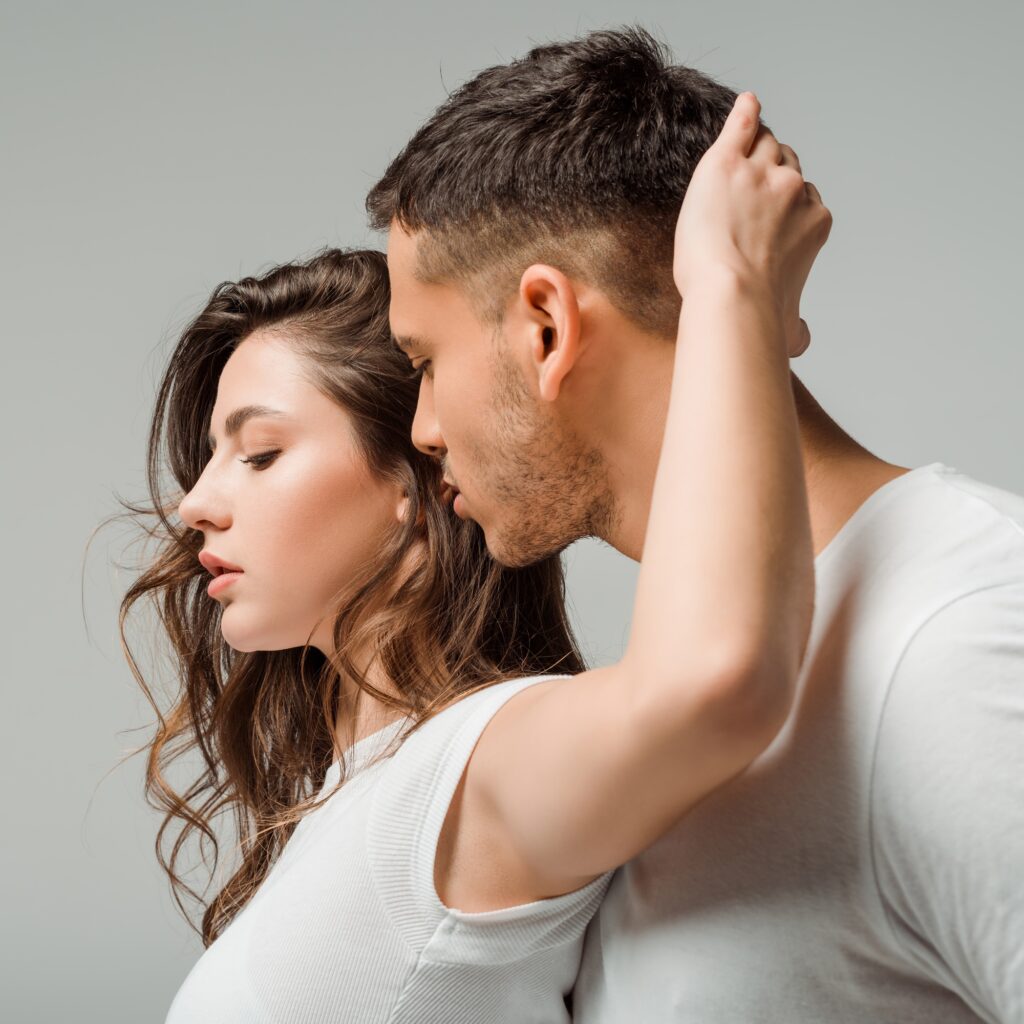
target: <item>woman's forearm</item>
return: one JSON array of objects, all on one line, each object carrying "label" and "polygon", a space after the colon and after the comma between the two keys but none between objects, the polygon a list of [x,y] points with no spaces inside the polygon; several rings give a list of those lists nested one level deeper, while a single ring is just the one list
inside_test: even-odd
[{"label": "woman's forearm", "polygon": [[639,576],[631,634],[626,657],[639,686],[647,687],[656,703],[683,691],[699,698],[703,690],[760,714],[786,708],[807,634],[813,600],[813,559],[805,486],[784,330],[778,301],[768,288],[723,269],[707,276],[688,294],[681,311],[670,402]]}]

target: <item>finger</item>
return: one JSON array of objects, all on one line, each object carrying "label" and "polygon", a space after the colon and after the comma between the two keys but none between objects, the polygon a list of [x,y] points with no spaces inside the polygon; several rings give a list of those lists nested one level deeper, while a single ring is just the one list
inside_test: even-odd
[{"label": "finger", "polygon": [[824,204],[819,191],[813,183],[804,182],[804,190],[812,207],[816,207],[814,212],[819,219],[821,226],[821,245],[825,243],[830,235],[833,221],[833,214]]},{"label": "finger", "polygon": [[785,144],[780,144],[781,163],[796,170],[802,174],[802,170],[798,156],[792,148]]},{"label": "finger", "polygon": [[747,155],[758,131],[761,106],[756,96],[751,92],[743,92],[738,95],[718,137],[717,142],[739,150],[743,155]]},{"label": "finger", "polygon": [[750,160],[772,165],[778,165],[782,162],[780,145],[772,132],[763,125],[759,130],[749,154]]}]

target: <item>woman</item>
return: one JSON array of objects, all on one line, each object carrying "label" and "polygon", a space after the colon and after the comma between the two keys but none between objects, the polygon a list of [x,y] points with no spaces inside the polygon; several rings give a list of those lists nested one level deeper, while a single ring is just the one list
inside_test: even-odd
[{"label": "woman", "polygon": [[[563,614],[557,563],[511,573],[488,564],[478,535],[453,520],[434,469],[408,442],[417,387],[387,340],[385,267],[372,253],[333,253],[218,289],[175,351],[157,403],[150,470],[166,544],[159,558],[125,598],[125,613],[143,595],[155,597],[176,650],[184,686],[151,745],[148,783],[168,817],[186,822],[167,866],[177,890],[191,892],[174,869],[183,837],[195,830],[217,850],[212,818],[231,808],[241,839],[242,865],[210,902],[202,923],[207,950],[178,994],[168,1021],[560,1021],[577,966],[582,935],[615,867],[638,852],[766,747],[785,718],[810,617],[810,539],[782,312],[792,308],[828,230],[828,214],[789,150],[758,130],[756,99],[744,93],[694,176],[680,215],[675,272],[684,303],[669,412],[627,653],[616,666],[583,673]],[[728,531],[680,502],[681,494],[725,490],[731,499]],[[163,777],[166,763],[194,746],[204,759],[202,776],[180,794]],[[665,663],[666,637],[681,626],[697,623],[701,642],[683,664]],[[164,450],[182,497],[177,526],[158,495]],[[733,444],[709,453],[704,431],[727,432]]]}]

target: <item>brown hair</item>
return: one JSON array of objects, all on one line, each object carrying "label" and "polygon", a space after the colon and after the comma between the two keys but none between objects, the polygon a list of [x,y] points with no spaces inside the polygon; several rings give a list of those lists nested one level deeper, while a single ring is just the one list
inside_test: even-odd
[{"label": "brown hair", "polygon": [[485,312],[500,321],[500,307],[530,262],[545,262],[602,288],[619,308],[645,329],[675,338],[680,300],[671,277],[672,243],[679,207],[698,160],[716,139],[737,94],[693,68],[672,64],[670,52],[641,27],[592,32],[584,37],[534,48],[524,58],[484,70],[454,92],[412,138],[368,195],[367,207],[373,226],[384,231],[396,219],[408,232],[425,231],[418,271],[427,279],[457,279],[470,285],[471,295],[485,295]]},{"label": "brown hair", "polygon": [[[157,714],[157,731],[147,746],[146,797],[164,816],[156,841],[157,857],[169,877],[176,902],[188,920],[185,897],[205,906],[200,935],[210,944],[253,895],[304,813],[313,807],[335,753],[334,730],[342,676],[391,707],[411,715],[413,728],[466,693],[509,676],[584,670],[565,612],[563,571],[557,556],[526,569],[505,569],[490,559],[479,527],[459,520],[441,499],[438,463],[413,448],[410,433],[418,395],[418,376],[392,342],[388,325],[388,280],[385,259],[379,252],[329,249],[306,261],[279,266],[264,275],[221,284],[178,342],[159,388],[148,448],[149,505],[131,506],[158,545],[155,556],[127,592],[121,605],[120,628],[131,669]],[[204,592],[208,576],[196,559],[204,537],[181,523],[175,512],[180,496],[195,485],[209,457],[207,438],[220,373],[235,347],[254,331],[269,327],[283,331],[307,362],[313,383],[348,411],[371,472],[405,483],[411,510],[364,579],[353,580],[334,621],[337,658],[332,663],[314,648],[240,654],[227,646],[220,633],[220,606]],[[162,712],[126,640],[126,626],[131,610],[144,598],[154,607],[171,644],[178,687],[167,712]],[[214,820],[230,812],[239,843],[240,865],[209,902],[182,877],[181,857],[188,839],[195,835],[212,883],[220,851]],[[390,696],[372,686],[348,656],[370,638],[379,667],[401,696]],[[166,777],[169,765],[191,751],[199,754],[199,776],[178,788]],[[172,494],[164,494],[166,472],[173,478]],[[175,821],[182,826],[171,843],[169,830]],[[409,559],[412,550],[425,550],[425,557]]]}]

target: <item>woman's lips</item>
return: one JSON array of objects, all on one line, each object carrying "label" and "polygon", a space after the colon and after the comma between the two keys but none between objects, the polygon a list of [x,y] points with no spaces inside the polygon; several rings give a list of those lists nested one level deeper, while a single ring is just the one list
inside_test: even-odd
[{"label": "woman's lips", "polygon": [[210,597],[215,599],[220,593],[243,575],[242,571],[224,571],[215,576],[208,585],[207,592]]}]

